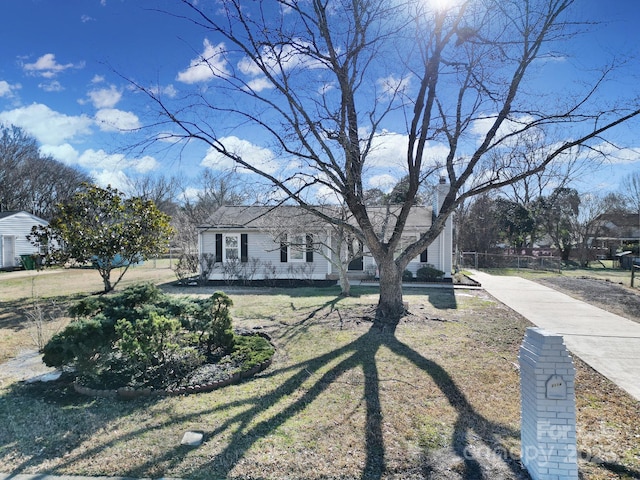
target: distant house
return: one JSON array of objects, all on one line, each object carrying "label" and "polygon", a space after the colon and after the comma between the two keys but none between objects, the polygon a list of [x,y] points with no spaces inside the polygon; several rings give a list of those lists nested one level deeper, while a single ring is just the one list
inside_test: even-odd
[{"label": "distant house", "polygon": [[631,251],[620,251],[621,247],[627,246],[630,244],[637,244],[640,240],[640,217],[638,214],[616,213],[602,214],[598,219],[599,236],[591,240],[593,246],[600,250],[603,254],[620,262],[620,266],[626,269],[630,269],[632,264],[640,262],[640,256],[634,256]]},{"label": "distant house", "polygon": [[[227,280],[235,277],[253,280],[268,279],[296,279],[315,280],[336,279],[339,273],[334,260],[338,239],[335,228],[314,215],[297,206],[224,206],[214,212],[206,224],[200,226],[198,240],[200,253],[216,261],[208,276],[209,280]],[[411,261],[407,268],[414,274],[422,266],[427,264],[445,272],[445,277],[450,279],[452,270],[452,222],[450,218],[445,229],[436,240],[420,255]],[[434,208],[426,206],[414,206],[409,215],[400,247],[412,243],[431,226]],[[383,207],[368,207],[369,216],[381,235],[392,231],[399,206]],[[373,276],[377,273],[374,258],[360,245],[363,254],[347,265],[351,277]],[[334,217],[339,214],[338,207],[326,206],[317,208]]]},{"label": "distant house", "polygon": [[640,218],[639,214],[614,213],[609,214],[604,214],[599,217],[597,221],[600,233],[597,238],[593,239],[593,245],[601,248],[614,249],[614,254],[616,248],[625,244],[638,242],[640,238]]},{"label": "distant house", "polygon": [[38,225],[45,226],[49,223],[45,220],[23,211],[6,211],[0,213],[0,269],[14,268],[21,266],[21,255],[30,255],[38,252],[38,249],[29,242],[27,236],[31,231],[32,227]]}]

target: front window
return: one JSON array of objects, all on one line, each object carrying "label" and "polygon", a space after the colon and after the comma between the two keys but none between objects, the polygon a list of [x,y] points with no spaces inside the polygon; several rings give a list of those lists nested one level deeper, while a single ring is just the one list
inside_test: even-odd
[{"label": "front window", "polygon": [[402,252],[410,245],[416,242],[418,237],[414,236],[403,236],[395,252],[394,258],[395,258],[399,257]]},{"label": "front window", "polygon": [[237,261],[240,257],[240,235],[225,235],[224,240],[224,252],[223,261]]},{"label": "front window", "polygon": [[294,262],[303,262],[305,259],[306,243],[306,239],[305,235],[291,235],[289,243],[289,261]]}]

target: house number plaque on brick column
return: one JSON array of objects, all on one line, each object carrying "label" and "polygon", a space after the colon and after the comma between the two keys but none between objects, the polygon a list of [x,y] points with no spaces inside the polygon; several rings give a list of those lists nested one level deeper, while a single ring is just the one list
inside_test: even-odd
[{"label": "house number plaque on brick column", "polygon": [[521,459],[533,480],[578,480],[576,432],[575,381],[575,368],[562,336],[539,328],[529,327],[526,331],[519,353],[519,360],[521,379]]},{"label": "house number plaque on brick column", "polygon": [[546,382],[546,399],[565,400],[567,397],[567,388],[566,384],[563,379],[560,375],[552,375]]}]

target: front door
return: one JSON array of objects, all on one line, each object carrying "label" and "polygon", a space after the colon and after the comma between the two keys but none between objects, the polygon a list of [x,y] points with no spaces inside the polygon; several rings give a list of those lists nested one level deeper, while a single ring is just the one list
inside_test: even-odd
[{"label": "front door", "polygon": [[15,236],[4,235],[2,238],[2,267],[6,268],[16,266],[15,257]]}]

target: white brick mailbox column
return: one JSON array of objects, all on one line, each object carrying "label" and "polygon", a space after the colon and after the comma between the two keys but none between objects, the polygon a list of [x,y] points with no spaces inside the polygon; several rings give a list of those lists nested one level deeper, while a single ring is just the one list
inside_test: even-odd
[{"label": "white brick mailbox column", "polygon": [[578,480],[576,440],[576,417],[574,384],[575,368],[561,336],[538,328],[527,328],[519,354],[521,382],[521,459],[533,480]]}]

